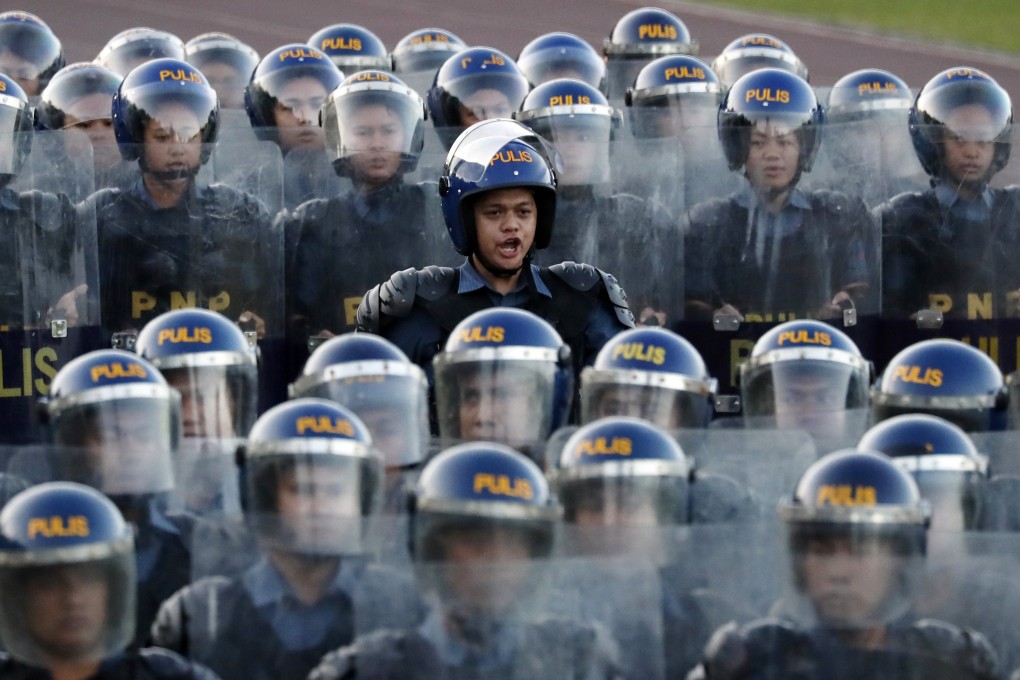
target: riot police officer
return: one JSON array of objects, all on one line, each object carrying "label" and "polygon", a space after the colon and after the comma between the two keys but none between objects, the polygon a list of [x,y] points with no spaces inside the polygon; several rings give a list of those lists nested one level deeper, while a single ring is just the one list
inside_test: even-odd
[{"label": "riot police officer", "polygon": [[554,32],[541,35],[530,42],[522,49],[516,61],[521,70],[533,88],[552,80],[567,78],[579,80],[601,91],[605,90],[606,66],[604,61],[591,45],[578,36],[564,32]]},{"label": "riot police officer", "polygon": [[[322,105],[322,124],[327,142],[327,154],[337,175],[352,181],[353,189],[334,197],[309,200],[281,219],[288,239],[295,244],[287,276],[289,295],[288,327],[299,365],[305,360],[308,337],[354,330],[356,308],[365,291],[394,271],[408,266],[429,264],[439,251],[441,224],[434,182],[410,183],[404,177],[416,168],[423,147],[425,112],[421,98],[394,75],[373,69],[354,73],[331,92]],[[358,253],[345,267],[336,267],[336,257]],[[390,248],[375,248],[378,243],[393,244]]]},{"label": "riot police officer", "polygon": [[592,366],[585,368],[580,375],[581,423],[587,423],[610,416],[629,416],[643,419],[667,430],[685,427],[701,428],[707,426],[712,416],[714,399],[717,389],[717,381],[709,375],[705,362],[692,344],[672,331],[660,328],[638,328],[621,332],[612,338],[599,352]]},{"label": "riot police officer", "polygon": [[262,336],[280,313],[270,298],[279,285],[279,273],[273,270],[279,249],[274,252],[268,213],[258,198],[223,184],[201,185],[195,177],[208,160],[217,137],[219,108],[216,94],[199,71],[180,60],[157,60],[140,65],[125,78],[113,101],[114,129],[123,159],[137,160],[142,177],[127,190],[103,189],[87,200],[96,210],[101,275],[102,314],[106,333],[137,331],[147,320],[174,307],[203,306],[252,323]]},{"label": "riot police officer", "polygon": [[[238,576],[204,578],[175,594],[162,607],[152,629],[153,642],[207,664],[225,678],[303,678],[326,652],[353,640],[357,621],[374,620],[386,625],[415,620],[416,597],[410,585],[365,561],[365,519],[378,507],[382,462],[363,423],[352,412],[326,400],[303,398],[280,404],[263,414],[252,428],[242,455],[247,521],[259,544],[259,554],[252,565]],[[223,546],[207,546],[214,551]]]},{"label": "riot police officer", "polygon": [[114,72],[124,79],[133,69],[147,61],[159,59],[172,59],[180,61],[185,60],[185,47],[183,41],[177,36],[168,32],[145,27],[135,27],[120,32],[109,40],[94,60],[97,64]]},{"label": "riot police officer", "polygon": [[822,451],[853,444],[862,432],[867,418],[868,390],[872,377],[872,367],[852,340],[835,326],[812,320],[800,320],[781,323],[763,335],[755,344],[748,360],[740,366],[740,388],[743,414],[750,424],[766,425],[783,429],[802,429],[812,435]]},{"label": "riot police officer", "polygon": [[[39,103],[35,110],[35,127],[37,131],[77,130],[84,134],[72,133],[65,138],[64,148],[66,155],[71,157],[85,149],[92,155],[94,175],[86,188],[91,193],[93,181],[97,187],[114,186],[124,188],[137,179],[137,167],[123,160],[117,147],[111,112],[111,102],[122,80],[120,76],[101,66],[87,62],[79,62],[60,69],[41,93]],[[55,164],[69,162],[67,158],[52,159]]]},{"label": "riot police officer", "polygon": [[1016,217],[1020,212],[1020,191],[989,187],[989,182],[1006,164],[1010,155],[1013,114],[1010,96],[989,74],[964,66],[940,72],[921,89],[908,115],[914,149],[933,186],[927,191],[900,194],[875,209],[883,231],[883,314],[905,319],[924,309],[935,309],[952,318],[974,318],[972,311],[968,317],[968,299],[984,300],[983,318],[1015,317],[1020,283],[1013,263],[1017,257]]},{"label": "riot police officer", "polygon": [[554,528],[561,510],[552,499],[540,469],[522,455],[504,446],[486,443],[460,445],[443,451],[427,463],[418,482],[412,507],[411,548],[419,587],[429,595],[431,607],[422,625],[408,630],[382,630],[358,637],[352,644],[326,656],[309,677],[315,680],[374,677],[429,678],[462,677],[558,677],[619,678],[609,642],[600,631],[578,621],[558,617],[534,618],[547,604],[541,586],[553,546]]},{"label": "riot police officer", "polygon": [[786,43],[771,35],[760,33],[752,33],[736,39],[726,46],[712,62],[712,68],[725,86],[730,87],[741,77],[755,70],[766,68],[777,68],[791,72],[804,80],[808,80],[808,70],[806,66]]},{"label": "riot police officer", "polygon": [[[557,176],[556,230],[549,247],[537,257],[541,262],[582,261],[614,273],[629,292],[640,322],[662,325],[677,317],[680,279],[675,275],[676,229],[671,216],[655,196],[640,196],[615,191],[610,172],[610,150],[621,122],[621,115],[594,86],[576,79],[564,78],[544,82],[531,91],[514,117],[553,144],[564,162]],[[625,166],[615,168],[624,175],[630,169]]]},{"label": "riot police officer", "polygon": [[982,634],[934,619],[920,619],[911,612],[925,561],[928,510],[912,478],[881,453],[849,449],[829,454],[806,470],[792,496],[780,503],[780,516],[785,524],[790,561],[790,594],[777,609],[778,616],[740,626],[731,623],[717,631],[706,647],[702,663],[687,677],[702,678],[858,677],[887,678],[1002,678],[995,652]]},{"label": "riot police officer", "polygon": [[4,594],[0,610],[0,630],[7,653],[0,652],[0,673],[5,678],[149,678],[172,680],[216,680],[216,674],[167,650],[152,648],[138,650],[130,647],[134,631],[134,603],[135,553],[132,532],[112,502],[94,489],[73,483],[50,482],[22,492],[0,511],[0,589]]},{"label": "riot police officer", "polygon": [[739,79],[728,92],[718,116],[718,132],[730,170],[744,173],[745,187],[727,198],[707,200],[689,209],[684,230],[685,294],[688,314],[698,318],[720,309],[741,315],[746,320],[761,320],[764,314],[820,315],[824,318],[836,316],[842,306],[855,306],[861,311],[877,311],[877,243],[868,211],[860,199],[836,192],[803,190],[797,187],[803,173],[810,171],[819,144],[822,112],[812,89],[801,77],[780,69],[759,69]]},{"label": "riot police officer", "polygon": [[[706,547],[692,536],[686,540],[675,532],[682,525],[741,520],[747,496],[735,481],[724,476],[695,471],[694,462],[666,431],[646,421],[624,415],[598,419],[577,429],[566,442],[547,475],[564,511],[564,548],[570,554],[623,558],[625,565],[618,569],[611,563],[593,565],[592,574],[573,573],[559,588],[579,590],[588,615],[607,624],[619,643],[625,667],[633,677],[677,677],[693,666],[708,637],[720,624],[747,615],[726,597],[704,588],[685,552]],[[596,588],[601,593],[597,599],[584,595]]]},{"label": "riot police officer", "polygon": [[221,106],[225,109],[244,109],[244,91],[254,70],[259,62],[259,55],[253,48],[231,35],[220,32],[211,32],[198,35],[185,43],[185,59],[201,71],[217,94]]},{"label": "riot police officer", "polygon": [[284,203],[289,209],[313,198],[335,195],[342,187],[330,169],[330,162],[324,154],[324,131],[318,127],[320,109],[327,96],[343,81],[344,75],[327,56],[317,49],[308,45],[295,43],[278,47],[264,56],[252,74],[246,89],[244,104],[252,127],[260,139],[272,141],[279,145],[284,158]]},{"label": "riot police officer", "polygon": [[383,43],[376,34],[364,27],[356,24],[335,24],[320,29],[307,40],[307,44],[325,53],[342,72],[350,74],[363,70],[373,70],[392,71],[392,62]]},{"label": "riot police officer", "polygon": [[603,43],[603,53],[607,66],[607,85],[606,94],[611,103],[618,105],[623,100],[626,90],[632,86],[639,71],[652,60],[667,55],[696,55],[700,47],[682,20],[671,12],[657,7],[643,7],[629,12],[619,19]]},{"label": "riot police officer", "polygon": [[110,497],[127,520],[136,526],[137,610],[135,633],[143,642],[160,603],[191,580],[191,534],[195,523],[190,515],[166,512],[165,498],[174,488],[174,465],[180,437],[180,397],[151,364],[133,354],[118,350],[97,350],[67,363],[55,376],[44,408],[56,448],[47,460],[26,460],[22,463],[40,480],[62,480],[88,484]]},{"label": "riot police officer", "polygon": [[315,349],[305,364],[300,377],[291,386],[292,397],[314,397],[331,400],[350,410],[364,422],[371,434],[375,446],[383,456],[386,474],[383,497],[383,512],[398,513],[406,511],[406,495],[428,453],[429,424],[428,387],[424,371],[414,364],[393,344],[381,337],[362,333],[346,333],[327,340]]},{"label": "riot police officer", "polygon": [[589,265],[566,263],[541,270],[530,262],[533,250],[545,249],[551,241],[556,204],[556,176],[544,142],[521,124],[502,119],[479,122],[464,132],[452,149],[440,185],[444,217],[455,249],[469,259],[457,269],[435,267],[397,272],[390,280],[367,291],[358,311],[358,329],[378,333],[395,343],[417,364],[427,368],[455,326],[473,312],[490,307],[519,307],[533,312],[551,323],[571,349],[576,367],[590,362],[604,343],[615,333],[634,324],[615,278]]},{"label": "riot police officer", "polygon": [[525,310],[497,307],[476,312],[459,323],[450,334],[442,352],[433,360],[438,434],[448,440],[487,441],[506,444],[536,460],[546,440],[554,430],[566,424],[574,394],[574,376],[569,348],[548,322]]},{"label": "riot police officer", "polygon": [[235,513],[240,511],[240,500],[233,454],[255,421],[258,398],[258,372],[256,351],[237,325],[219,313],[196,308],[168,311],[146,324],[139,334],[135,346],[136,353],[158,369],[171,387],[181,394],[182,438],[175,462],[177,480],[175,498],[186,510],[200,515],[219,512]]},{"label": "riot police officer", "polygon": [[530,87],[529,82],[514,60],[501,51],[487,47],[472,47],[451,55],[437,72],[426,99],[429,116],[444,148],[448,150],[464,129],[482,120],[511,117],[519,108]]},{"label": "riot police officer", "polygon": [[915,343],[902,350],[891,359],[870,392],[874,422],[879,422],[902,413],[926,413],[944,418],[969,432],[1005,429],[1009,396],[1002,373],[992,359],[976,348],[956,340],[934,339]]},{"label": "riot police officer", "polygon": [[0,14],[0,72],[14,80],[29,97],[37,97],[47,85],[54,74],[64,66],[65,62],[61,42],[48,25],[37,16],[31,13],[22,11],[7,11]]}]

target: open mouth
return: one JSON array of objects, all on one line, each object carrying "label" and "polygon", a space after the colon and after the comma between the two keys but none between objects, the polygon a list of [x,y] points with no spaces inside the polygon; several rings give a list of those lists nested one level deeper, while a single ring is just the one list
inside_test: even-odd
[{"label": "open mouth", "polygon": [[520,239],[516,238],[511,238],[500,243],[497,249],[501,257],[508,259],[512,259],[518,257],[521,252],[521,248],[522,244]]}]

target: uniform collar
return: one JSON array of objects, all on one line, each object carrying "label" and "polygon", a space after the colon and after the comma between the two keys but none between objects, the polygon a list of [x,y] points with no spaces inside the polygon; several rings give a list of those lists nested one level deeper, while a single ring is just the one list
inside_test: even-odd
[{"label": "uniform collar", "polygon": [[419,628],[420,634],[432,644],[441,661],[447,666],[456,667],[465,665],[472,654],[482,654],[481,669],[492,669],[508,664],[513,661],[515,653],[519,646],[521,634],[519,627],[509,622],[503,623],[494,634],[490,645],[483,649],[474,649],[463,641],[451,635],[445,625],[443,607],[437,603],[431,610]]},{"label": "uniform collar", "polygon": [[[958,203],[962,206],[973,205],[978,201],[966,201],[961,198],[956,188],[948,182],[944,180],[936,180],[933,187],[935,196],[940,206],[946,209],[953,209]],[[982,190],[980,197],[980,201],[984,204],[984,207],[990,210],[992,206],[992,194],[987,183]]]},{"label": "uniform collar", "polygon": [[[278,604],[286,597],[292,596],[292,589],[280,573],[267,558],[263,557],[243,574],[241,578],[244,586],[256,607]],[[353,592],[356,579],[364,565],[351,558],[341,558],[338,572],[326,590],[326,595],[341,593],[350,596]]]},{"label": "uniform collar", "polygon": [[[459,268],[458,294],[463,294],[475,291],[484,287],[495,294],[502,295],[494,290],[482,277],[475,268],[469,257]],[[533,264],[529,264],[530,272],[535,284],[535,288],[538,293],[548,298],[552,297],[551,292],[541,278],[539,272],[539,268]],[[521,292],[527,285],[526,275],[518,279],[518,284],[511,293]]]},{"label": "uniform collar", "polygon": [[[143,178],[139,177],[126,191],[126,193],[154,211],[169,209],[174,208],[162,208],[156,204],[148,190],[145,188]],[[205,187],[199,187],[196,181],[192,181],[188,191],[182,201],[176,207],[194,202],[197,199],[202,198],[205,192]]]},{"label": "uniform collar", "polygon": [[[745,181],[743,188],[734,194],[734,200],[741,207],[751,210],[761,205],[760,201],[756,192],[751,186],[750,183]],[[790,192],[784,205],[780,212],[790,207],[802,210],[810,210],[811,206],[810,202],[804,192],[795,186]]]}]

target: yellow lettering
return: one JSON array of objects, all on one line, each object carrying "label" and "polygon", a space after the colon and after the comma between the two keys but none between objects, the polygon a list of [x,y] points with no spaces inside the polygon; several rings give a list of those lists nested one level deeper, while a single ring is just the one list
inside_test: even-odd
[{"label": "yellow lettering", "polygon": [[357,317],[357,310],[363,297],[345,297],[343,302],[345,313],[345,321],[348,326],[352,326],[356,325]]},{"label": "yellow lettering", "polygon": [[953,302],[952,297],[946,294],[933,293],[929,294],[929,307],[943,313],[944,314],[948,313],[953,307]]},{"label": "yellow lettering", "polygon": [[612,456],[630,456],[633,451],[633,444],[631,438],[619,437],[614,437],[607,441],[606,437],[598,437],[593,440],[586,440],[579,443],[575,453],[576,458],[607,455]]},{"label": "yellow lettering", "polygon": [[983,319],[993,319],[993,301],[992,292],[980,293],[982,294],[969,293],[967,297],[967,318],[970,320]]},{"label": "yellow lettering", "polygon": [[35,388],[38,393],[42,395],[47,394],[51,382],[57,372],[55,365],[58,359],[56,351],[52,348],[47,347],[39,350],[35,357],[35,365],[37,369],[44,377],[35,379]]},{"label": "yellow lettering", "polygon": [[157,345],[161,345],[165,343],[175,344],[184,343],[193,343],[212,344],[212,332],[210,328],[204,327],[195,328],[181,327],[176,328],[168,328],[160,330],[157,336]]},{"label": "yellow lettering", "polygon": [[757,101],[764,102],[789,104],[791,96],[790,91],[784,90],[779,90],[773,91],[772,88],[750,88],[745,93],[745,102]]},{"label": "yellow lettering", "polygon": [[926,368],[920,366],[902,365],[895,368],[893,374],[893,381],[897,380],[908,383],[926,385],[933,387],[940,387],[942,384],[943,372],[938,369]]},{"label": "yellow lettering", "polygon": [[223,311],[229,308],[231,303],[231,299],[229,294],[227,291],[223,291],[209,298],[208,308],[212,311]]},{"label": "yellow lettering", "polygon": [[820,331],[815,331],[809,332],[803,329],[792,331],[785,331],[780,334],[777,341],[778,345],[791,344],[817,344],[825,346],[831,346],[831,334]]},{"label": "yellow lettering", "polygon": [[34,517],[29,520],[27,530],[29,538],[34,538],[40,535],[46,538],[61,537],[87,537],[90,533],[87,517],[79,515],[65,517],[58,516],[44,517]]},{"label": "yellow lettering", "polygon": [[657,39],[676,40],[678,35],[676,27],[668,24],[643,24],[638,28],[639,40],[644,39]]},{"label": "yellow lettering", "polygon": [[320,60],[324,59],[323,55],[320,52],[312,50],[307,50],[303,48],[299,48],[297,49],[290,49],[280,52],[278,59],[281,61],[286,61],[290,59],[295,59],[299,60],[309,58]]},{"label": "yellow lettering", "polygon": [[170,291],[170,306],[172,310],[188,308],[193,308],[197,306],[197,294],[193,291],[187,291],[183,293],[179,291]]},{"label": "yellow lettering", "polygon": [[822,485],[818,492],[816,504],[820,506],[838,506],[842,507],[865,506],[873,506],[877,504],[877,495],[875,487],[867,486],[835,485]]},{"label": "yellow lettering", "polygon": [[516,478],[512,479],[507,475],[495,475],[487,473],[476,473],[473,479],[473,488],[475,493],[486,491],[493,495],[527,499],[533,499],[534,493],[530,480],[523,478]]},{"label": "yellow lettering", "polygon": [[350,421],[340,418],[331,419],[327,416],[301,416],[296,421],[295,427],[298,434],[305,434],[309,432],[316,434],[338,434],[353,437],[355,433],[354,428]]},{"label": "yellow lettering", "polygon": [[473,328],[461,330],[458,336],[462,343],[482,342],[503,343],[505,336],[505,329],[502,327],[471,327]]},{"label": "yellow lettering", "polygon": [[153,310],[156,306],[156,298],[143,291],[132,291],[132,318],[137,319],[141,318],[144,312]]},{"label": "yellow lettering", "polygon": [[[9,387],[4,387],[3,384],[4,383],[2,369],[0,372],[0,398],[14,398],[23,396],[19,388]],[[2,353],[0,353],[0,370],[2,368]]]}]

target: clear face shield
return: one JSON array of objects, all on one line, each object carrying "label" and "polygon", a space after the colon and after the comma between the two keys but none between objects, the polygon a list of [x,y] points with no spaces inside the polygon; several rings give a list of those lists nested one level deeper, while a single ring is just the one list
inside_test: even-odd
[{"label": "clear face shield", "polygon": [[615,115],[610,107],[580,106],[576,108],[597,109],[596,114],[557,114],[554,109],[567,107],[551,107],[545,110],[549,114],[528,119],[528,125],[543,137],[553,144],[562,160],[562,169],[557,174],[558,186],[587,186],[603,184],[610,182],[610,142]]},{"label": "clear face shield", "polygon": [[700,381],[680,375],[648,372],[586,368],[581,373],[581,422],[586,423],[609,416],[632,416],[646,420],[668,430],[705,427],[712,416],[712,396],[716,388],[715,381]]},{"label": "clear face shield", "polygon": [[245,473],[248,508],[246,515],[260,543],[268,549],[308,556],[333,556],[357,554],[364,551],[364,521],[377,500],[381,473],[378,457],[365,444],[348,440],[313,440],[324,450],[302,453],[259,453],[249,451]]},{"label": "clear face shield", "polygon": [[102,660],[127,648],[134,635],[136,615],[135,594],[135,559],[132,539],[128,537],[111,545],[85,545],[53,551],[60,555],[6,554],[0,558],[0,590],[4,594],[0,604],[0,636],[11,656],[25,663],[42,668]]},{"label": "clear face shield", "polygon": [[[439,354],[435,360],[435,388],[440,436],[446,439],[466,441],[488,441],[506,444],[518,450],[539,450],[551,432],[557,367],[554,360],[543,360],[534,348],[505,348],[497,350],[477,350]],[[513,356],[518,349],[521,356]]]},{"label": "clear face shield", "polygon": [[[775,419],[775,426],[781,429],[801,429],[816,437],[830,437],[839,435],[849,426],[848,413],[867,405],[868,367],[863,359],[849,355],[811,357],[809,353],[783,358],[779,350],[750,361],[741,375],[744,414],[749,417],[770,417]],[[795,354],[807,350],[793,350]]]},{"label": "clear face shield", "polygon": [[300,396],[324,398],[342,405],[355,413],[369,429],[375,447],[383,456],[387,471],[420,464],[426,458],[429,438],[427,383],[424,373],[415,365],[380,361],[365,361],[351,364],[341,364],[329,367],[322,374],[300,378],[295,387]]},{"label": "clear face shield", "polygon": [[[696,83],[682,86],[683,90],[677,91],[679,86],[667,86],[636,95],[629,111],[631,128],[637,138],[671,138],[684,139],[692,134],[704,134],[704,131],[714,130],[719,107],[723,95],[720,86],[714,83]],[[665,90],[660,95],[659,90]]]},{"label": "clear face shield", "polygon": [[867,523],[830,523],[819,521],[788,521],[788,543],[791,581],[789,591],[790,612],[801,625],[846,631],[863,630],[884,626],[903,616],[910,608],[923,576],[925,553],[925,528],[920,524]]},{"label": "clear face shield", "polygon": [[931,507],[931,529],[933,534],[941,532],[961,532],[975,528],[976,519],[980,512],[981,490],[987,479],[987,458],[956,454],[934,454],[919,456],[897,456],[893,458],[896,466],[912,475],[925,499]]},{"label": "clear face shield", "polygon": [[446,84],[445,88],[453,103],[458,107],[461,127],[467,127],[479,121],[500,118],[510,118],[519,107],[527,93],[528,87],[526,80],[516,74],[490,73],[482,73],[460,77]]},{"label": "clear face shield", "polygon": [[192,365],[169,368],[160,367],[162,374],[169,384],[180,392],[183,433],[185,438],[194,437],[232,439],[246,436],[255,420],[257,405],[257,368],[253,362],[230,365],[202,364],[201,360],[204,354],[192,355],[197,361]]},{"label": "clear face shield", "polygon": [[192,93],[177,99],[170,99],[162,92],[146,93],[147,87],[143,86],[130,93],[130,100],[144,122],[139,143],[139,158],[145,171],[165,180],[190,178],[197,174],[201,164],[204,133],[212,121],[218,107],[214,93],[204,88],[197,94]]},{"label": "clear face shield", "polygon": [[352,86],[350,94],[335,96],[335,117],[331,116],[323,121],[323,125],[336,125],[336,136],[326,133],[327,143],[335,141],[336,147],[328,150],[332,158],[348,160],[356,177],[376,178],[378,182],[393,177],[410,161],[417,157],[415,142],[421,138],[423,124],[421,99],[410,89],[380,81]]},{"label": "clear face shield", "polygon": [[109,388],[120,393],[106,398],[70,404],[51,416],[58,444],[68,448],[61,454],[57,474],[58,479],[86,484],[110,496],[141,496],[171,491],[174,487],[174,465],[179,443],[180,421],[180,402],[176,393],[162,386],[138,384]]}]

